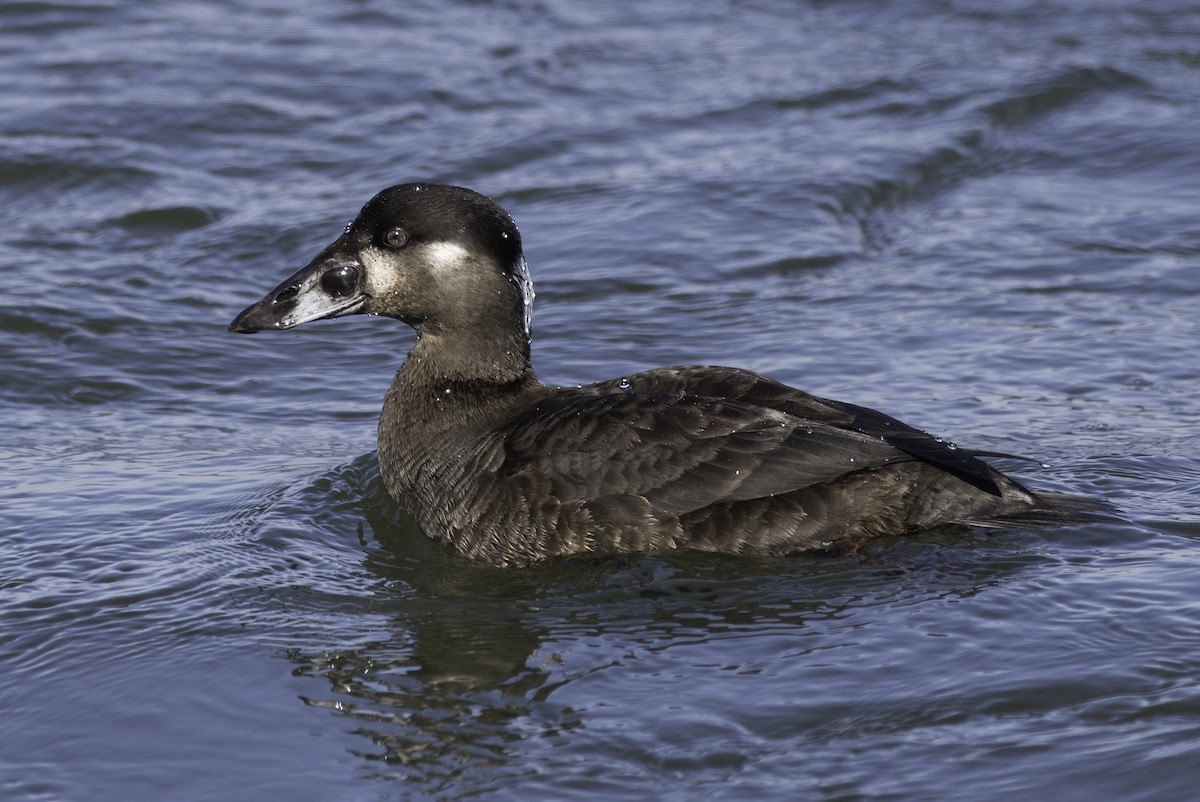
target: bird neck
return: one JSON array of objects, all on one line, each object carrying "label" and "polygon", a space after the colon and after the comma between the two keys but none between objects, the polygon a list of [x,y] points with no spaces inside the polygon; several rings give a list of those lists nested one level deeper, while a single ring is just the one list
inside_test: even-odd
[{"label": "bird neck", "polygon": [[525,336],[515,333],[507,336],[470,329],[463,331],[430,331],[417,327],[418,338],[397,375],[398,380],[403,377],[405,384],[421,390],[439,390],[451,385],[474,384],[483,386],[508,384],[534,378],[531,362],[530,345]]},{"label": "bird neck", "polygon": [[468,339],[420,331],[417,342],[396,374],[385,400],[384,417],[397,419],[387,425],[433,432],[492,425],[523,399],[542,388],[531,367],[529,343],[522,337],[506,339],[502,337]]}]

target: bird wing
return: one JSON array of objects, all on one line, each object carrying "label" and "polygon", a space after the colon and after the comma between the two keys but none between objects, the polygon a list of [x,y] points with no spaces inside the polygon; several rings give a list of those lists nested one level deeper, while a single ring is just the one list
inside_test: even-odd
[{"label": "bird wing", "polygon": [[[720,502],[733,502],[788,493],[857,472],[919,457],[875,434],[854,429],[851,412],[818,406],[806,410],[808,395],[781,405],[772,394],[784,385],[756,389],[746,382],[755,375],[735,370],[732,376],[707,370],[663,369],[586,387],[558,391],[508,425],[504,451],[495,477],[537,477],[559,501],[626,495],[643,497],[661,514],[680,515]],[[746,392],[725,393],[736,385]]]},{"label": "bird wing", "polygon": [[996,473],[980,456],[1014,456],[961,448],[952,442],[915,428],[893,417],[869,408],[814,396],[757,374],[740,369],[704,366],[682,366],[651,371],[631,377],[659,387],[670,386],[674,388],[703,386],[709,394],[743,401],[766,408],[779,410],[806,420],[860,433],[879,439],[920,461],[933,465],[992,495],[1001,496],[1002,492],[996,481]]}]

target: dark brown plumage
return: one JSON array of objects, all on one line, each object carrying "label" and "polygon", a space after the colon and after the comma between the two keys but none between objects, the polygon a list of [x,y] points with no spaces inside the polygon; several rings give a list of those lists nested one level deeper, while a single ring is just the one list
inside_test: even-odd
[{"label": "dark brown plumage", "polygon": [[815,397],[744,370],[720,367],[667,367],[574,389],[539,384],[530,365],[529,316],[532,294],[516,225],[498,205],[469,189],[409,183],[384,190],[367,204],[346,232],[301,270],[232,321],[235,333],[288,328],[310,320],[359,313],[389,316],[413,325],[419,338],[386,394],[379,426],[379,461],[387,489],[428,531],[468,556],[502,566],[579,553],[647,552],[683,548],[739,553],[779,554],[946,524],[1048,526],[1110,517],[1107,503],[1081,497],[1029,491],[967,451],[870,409]]}]

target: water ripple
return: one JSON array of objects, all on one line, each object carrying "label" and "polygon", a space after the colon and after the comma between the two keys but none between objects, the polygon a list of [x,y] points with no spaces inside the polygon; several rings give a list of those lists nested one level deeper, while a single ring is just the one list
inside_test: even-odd
[{"label": "water ripple", "polygon": [[[928,3],[577,4],[460,2],[314,7],[218,0],[195,5],[35,2],[0,5],[0,253],[9,279],[0,309],[0,465],[0,607],[5,799],[419,796],[433,798],[775,798],[973,799],[978,796],[1189,799],[1195,784],[1198,519],[1196,315],[1197,12],[1184,4],[1008,3],[1002,8]],[[236,310],[309,260],[379,187],[411,178],[459,182],[495,195],[519,220],[538,287],[534,350],[542,378],[574,384],[681,361],[744,365],[821,394],[876,407],[975,447],[1028,454],[1053,466],[1013,465],[1032,485],[1112,497],[1131,522],[1045,532],[948,530],[876,543],[861,553],[757,561],[688,554],[561,562],[512,573],[463,562],[426,537],[383,491],[373,449],[379,401],[413,335],[397,322],[351,319],[260,338],[232,338],[224,328]]]}]

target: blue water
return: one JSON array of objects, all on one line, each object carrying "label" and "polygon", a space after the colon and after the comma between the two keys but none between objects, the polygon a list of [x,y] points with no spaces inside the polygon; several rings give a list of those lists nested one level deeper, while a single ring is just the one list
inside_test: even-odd
[{"label": "blue water", "polygon": [[[1200,7],[1190,3],[1016,2],[491,3],[63,2],[0,3],[0,410],[0,797],[6,800],[451,799],[1191,800],[1200,781],[1200,225]],[[497,198],[519,221],[537,290],[533,359],[543,380],[574,385],[668,363],[746,366],[819,394],[871,406],[972,447],[1022,453],[1047,464],[1005,463],[1034,486],[1111,498],[1129,521],[1041,532],[945,530],[878,542],[859,554],[762,560],[688,554],[549,564],[509,571],[471,565],[428,540],[383,492],[373,451],[377,409],[413,335],[394,321],[350,318],[247,339],[226,334],[228,320],[329,242],[377,189],[411,179],[461,183]]]}]

